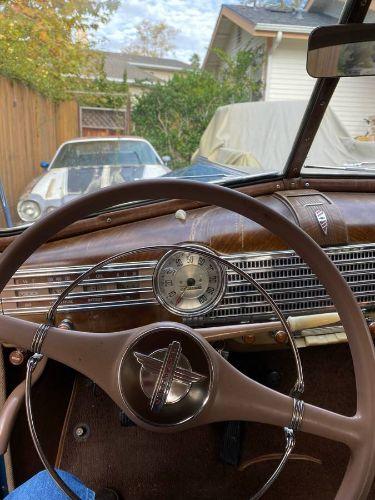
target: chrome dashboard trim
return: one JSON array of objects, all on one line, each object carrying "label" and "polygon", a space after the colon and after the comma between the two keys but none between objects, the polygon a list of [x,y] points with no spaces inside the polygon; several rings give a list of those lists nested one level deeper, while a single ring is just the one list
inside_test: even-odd
[{"label": "chrome dashboard trim", "polygon": [[[289,313],[295,311],[299,313],[325,310],[330,311],[333,307],[330,299],[307,265],[291,250],[243,253],[230,255],[222,255],[223,259],[236,265],[255,279],[273,296],[284,312]],[[158,305],[152,289],[153,274],[157,260],[116,263],[109,264],[98,272],[97,277],[89,277],[82,282],[80,289],[70,295],[68,301],[59,309],[63,311],[90,310],[137,305]],[[1,313],[18,316],[26,314],[47,312],[49,305],[42,302],[52,302],[59,294],[62,288],[66,287],[81,274],[91,268],[90,264],[81,266],[65,266],[35,269],[31,268],[19,269],[0,296]],[[362,307],[375,307],[375,243],[326,248],[325,251],[337,265],[357,296]],[[214,310],[201,318],[203,323],[221,321],[237,316],[251,318],[272,316],[265,301],[260,298],[258,292],[232,271],[227,271],[227,288],[224,297]],[[85,303],[76,303],[82,299]]]}]

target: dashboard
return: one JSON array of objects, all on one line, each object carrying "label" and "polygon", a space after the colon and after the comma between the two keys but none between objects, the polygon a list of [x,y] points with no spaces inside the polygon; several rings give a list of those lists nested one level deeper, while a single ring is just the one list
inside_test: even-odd
[{"label": "dashboard", "polygon": [[[88,276],[73,289],[58,309],[58,319],[70,319],[76,328],[89,331],[111,331],[139,326],[148,322],[170,320],[183,322],[196,328],[231,327],[241,324],[272,322],[276,316],[263,296],[237,273],[225,266],[225,262],[233,264],[256,280],[270,295],[285,316],[306,315],[333,311],[333,305],[325,290],[302,259],[270,233],[256,224],[228,211],[214,207],[188,208],[182,203],[175,202],[170,213],[162,214],[155,209],[153,216],[149,216],[148,209],[144,206],[144,218],[134,221],[58,239],[45,245],[13,276],[1,296],[2,314],[40,321],[56,299],[73,281],[103,259],[147,245],[180,245],[181,249],[161,251],[144,251],[105,265]],[[375,196],[370,193],[321,193],[315,189],[278,191],[260,199],[300,225],[317,240],[348,282],[367,317],[372,320],[375,309],[375,226],[371,216],[371,207],[375,211]],[[345,340],[340,324],[329,327],[298,332],[305,345],[314,345]],[[240,334],[236,344],[249,347],[253,343]],[[329,230],[323,231],[318,216],[323,211]],[[264,338],[257,344],[278,344],[270,330],[267,343]],[[183,246],[197,249],[196,253]]]}]

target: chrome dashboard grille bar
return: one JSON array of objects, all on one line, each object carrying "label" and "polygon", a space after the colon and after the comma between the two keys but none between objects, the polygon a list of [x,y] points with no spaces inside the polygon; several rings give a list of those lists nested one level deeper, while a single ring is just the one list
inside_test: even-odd
[{"label": "chrome dashboard grille bar", "polygon": [[[332,301],[307,264],[297,255],[292,251],[280,251],[282,252],[252,253],[232,256],[228,260],[247,272],[264,287],[285,314],[322,312],[334,309]],[[367,245],[355,245],[327,248],[325,252],[338,268],[347,281],[358,301],[362,307],[375,307],[375,243]],[[261,296],[249,287],[240,276],[230,272],[228,276],[228,290],[221,303],[210,315],[211,320],[234,317],[253,318],[272,317],[272,312]]]},{"label": "chrome dashboard grille bar", "polygon": [[[277,303],[284,314],[322,312],[333,308],[331,300],[322,286],[305,263],[292,251],[281,251],[238,254],[224,257],[229,261],[248,273],[262,285]],[[68,298],[60,309],[67,311],[78,310],[87,310],[157,303],[152,288],[152,275],[157,261],[134,262],[110,264],[81,283]],[[8,284],[1,297],[3,314],[20,315],[32,312],[45,312],[61,291],[90,266],[72,266],[40,269],[20,269]],[[336,265],[351,287],[362,307],[375,307],[375,244],[328,248],[324,250]],[[272,312],[258,292],[232,271],[228,271],[228,283],[227,290],[220,304],[201,320],[211,322],[231,320],[241,317],[247,320],[272,317]]]}]

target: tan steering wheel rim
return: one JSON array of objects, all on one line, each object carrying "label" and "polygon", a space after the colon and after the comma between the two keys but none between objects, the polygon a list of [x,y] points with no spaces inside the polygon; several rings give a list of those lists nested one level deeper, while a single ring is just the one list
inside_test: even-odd
[{"label": "tan steering wheel rim", "polygon": [[[198,201],[230,210],[256,222],[275,234],[300,255],[311,268],[332,298],[348,337],[355,373],[357,393],[357,410],[354,417],[346,417],[306,404],[301,430],[346,443],[351,448],[351,457],[344,477],[336,497],[339,500],[354,500],[367,498],[375,472],[375,433],[372,428],[375,415],[375,353],[373,343],[364,317],[347,283],[323,251],[304,231],[284,217],[250,196],[221,186],[174,179],[156,179],[148,181],[139,181],[107,188],[75,200],[35,223],[16,239],[3,253],[0,260],[0,293],[17,270],[35,250],[68,225],[93,213],[122,203],[146,199],[156,200],[163,198],[185,199]],[[218,364],[223,376],[219,377],[219,387],[213,403],[193,425],[199,425],[217,420],[213,415],[220,409],[220,420],[248,419],[279,425],[286,425],[292,415],[292,400],[245,378],[220,360]],[[97,365],[91,358],[105,338],[108,343],[108,362],[115,364],[110,345],[117,349],[122,345],[121,332],[110,334],[92,334],[84,332],[74,332],[68,335],[56,328],[51,328],[45,347],[45,354],[74,368],[96,379]],[[3,315],[0,319],[0,339],[29,348],[37,325]],[[231,377],[237,381],[241,389],[252,391],[252,401],[245,403],[231,400],[230,392],[225,390],[226,379]],[[120,399],[116,396],[114,382],[104,378],[98,382],[121,407]],[[77,359],[74,351],[80,349],[82,355]],[[272,406],[266,402],[266,398],[273,398]]]}]

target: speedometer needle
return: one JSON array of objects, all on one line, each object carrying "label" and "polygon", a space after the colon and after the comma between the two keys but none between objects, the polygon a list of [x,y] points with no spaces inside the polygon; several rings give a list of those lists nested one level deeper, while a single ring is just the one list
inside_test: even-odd
[{"label": "speedometer needle", "polygon": [[178,296],[176,300],[176,305],[175,303],[176,307],[181,301],[183,297],[183,296],[186,291],[188,287],[186,286],[182,291],[179,296]]}]

